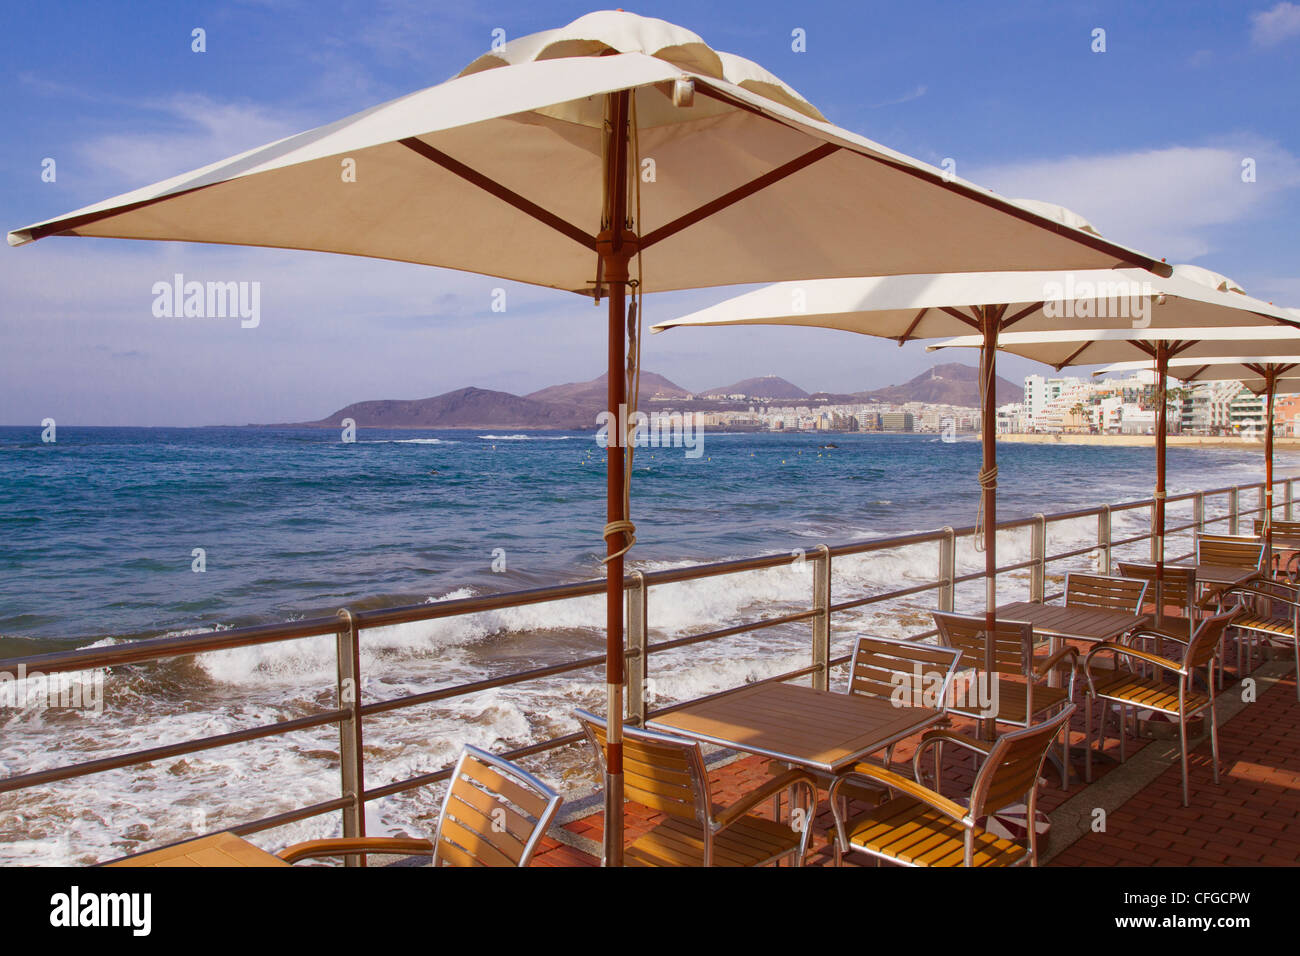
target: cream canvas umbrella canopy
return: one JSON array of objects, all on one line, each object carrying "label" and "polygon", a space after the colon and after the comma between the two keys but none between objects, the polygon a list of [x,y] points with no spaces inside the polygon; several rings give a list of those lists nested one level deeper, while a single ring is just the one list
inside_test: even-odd
[{"label": "cream canvas umbrella canopy", "polygon": [[[996,462],[994,381],[996,374],[996,346],[1014,337],[1035,342],[1039,336],[1057,335],[1073,343],[1086,334],[1090,341],[1098,327],[1127,335],[1137,325],[1160,327],[1175,321],[1182,326],[1216,327],[1232,321],[1245,326],[1265,326],[1269,335],[1294,317],[1277,309],[1262,315],[1241,307],[1245,297],[1221,291],[1227,281],[1197,267],[1171,267],[1165,277],[1140,269],[1091,270],[1066,272],[1015,272],[906,275],[782,282],[738,296],[692,314],[654,325],[654,332],[685,326],[783,325],[837,329],[893,339],[901,345],[912,339],[937,338],[973,330],[979,333],[959,339],[961,344],[980,347],[983,460],[980,477],[986,576],[986,611],[991,623],[996,603]],[[1020,204],[1094,233],[1087,221],[1066,209],[1035,201],[1019,200]]]},{"label": "cream canvas umbrella canopy", "polygon": [[[317,250],[447,267],[608,298],[608,409],[615,419],[626,400],[627,294],[782,279],[950,271],[1110,268],[1117,265],[1159,268],[1150,258],[962,180],[832,124],[790,87],[751,61],[712,50],[697,34],[660,20],[604,10],[559,29],[523,37],[478,58],[452,80],[152,185],[9,233],[11,246],[58,235],[188,241]],[[626,503],[625,436],[616,435],[608,450],[607,525],[607,852],[614,863],[620,853],[621,751],[623,668],[623,554],[632,541]]]},{"label": "cream canvas umbrella canopy", "polygon": [[[1277,395],[1300,393],[1300,354],[1264,356],[1185,358],[1173,358],[1167,363],[1168,377],[1194,384],[1210,382],[1235,381],[1256,394],[1265,396],[1265,508],[1263,528],[1267,554],[1272,557],[1274,433],[1274,402]],[[1095,371],[1093,376],[1148,369],[1149,362],[1122,362]],[[1296,310],[1286,310],[1300,317]]]},{"label": "cream canvas umbrella canopy", "polygon": [[[1166,428],[1166,377],[1169,361],[1176,356],[1187,358],[1212,355],[1287,354],[1300,352],[1300,324],[1295,313],[1245,295],[1236,283],[1200,267],[1174,266],[1172,276],[1152,280],[1148,296],[1149,316],[1144,327],[1097,327],[1006,333],[999,338],[997,348],[1060,368],[1122,361],[1141,354],[1151,358],[1156,376],[1156,485],[1155,489],[1156,605],[1160,609],[1163,595]],[[932,350],[956,347],[985,347],[978,336],[963,336],[928,347]],[[1079,310],[1086,300],[1075,300],[1072,310]],[[1193,319],[1213,319],[1210,324],[1196,324]]]}]

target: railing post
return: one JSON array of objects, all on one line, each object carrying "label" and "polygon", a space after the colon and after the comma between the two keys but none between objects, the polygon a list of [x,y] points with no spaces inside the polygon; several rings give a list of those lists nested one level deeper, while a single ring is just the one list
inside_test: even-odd
[{"label": "railing post", "polygon": [[1288,478],[1284,482],[1284,520],[1290,521],[1293,520],[1293,479]]},{"label": "railing post", "polygon": [[1239,503],[1240,491],[1239,487],[1234,486],[1229,492],[1229,534],[1234,535],[1239,534],[1240,520],[1240,510]]},{"label": "railing post", "polygon": [[1032,527],[1031,552],[1031,557],[1034,563],[1031,569],[1030,596],[1030,602],[1043,602],[1045,593],[1046,549],[1046,536],[1047,523],[1045,515],[1039,513],[1034,516],[1034,523]]},{"label": "railing post", "polygon": [[939,541],[938,596],[938,609],[942,612],[952,612],[954,608],[955,586],[955,530],[950,526],[944,526],[943,531],[944,537]]},{"label": "railing post", "polygon": [[1203,534],[1205,530],[1205,496],[1203,491],[1198,491],[1195,496],[1193,507],[1193,521],[1197,534]]},{"label": "railing post", "polygon": [[630,576],[634,582],[628,591],[626,604],[628,611],[625,664],[628,682],[627,695],[627,723],[642,728],[646,717],[648,660],[647,655],[647,589],[643,572],[635,570]]},{"label": "railing post", "polygon": [[1098,525],[1097,538],[1099,555],[1100,573],[1109,576],[1112,572],[1112,551],[1111,547],[1112,529],[1112,517],[1110,505],[1102,505],[1098,514]]},{"label": "railing post", "polygon": [[812,665],[819,669],[814,672],[812,681],[814,689],[827,690],[829,685],[831,568],[830,550],[824,543],[817,547],[818,556],[813,567],[813,608],[819,612],[813,619],[812,634]]},{"label": "railing post", "polygon": [[[337,708],[351,712],[349,716],[340,721],[340,767],[342,796],[352,801],[342,811],[342,832],[344,838],[356,838],[365,836],[364,810],[364,776],[360,687],[359,642],[355,618],[350,610],[342,609],[337,613],[343,625],[337,633],[336,649],[337,667]],[[345,858],[345,866],[364,866],[364,856],[349,856]]]}]

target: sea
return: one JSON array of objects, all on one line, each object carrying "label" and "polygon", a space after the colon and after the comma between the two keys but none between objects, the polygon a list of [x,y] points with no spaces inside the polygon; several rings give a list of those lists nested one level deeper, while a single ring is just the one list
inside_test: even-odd
[{"label": "sea", "polygon": [[[591,432],[360,429],[354,442],[331,430],[248,428],[60,428],[50,443],[39,428],[0,428],[0,658],[212,631],[359,609],[427,603],[601,577],[605,491],[604,451]],[[627,569],[647,571],[764,554],[790,554],[781,568],[653,588],[648,602],[652,643],[807,607],[813,577],[799,555],[827,545],[975,523],[981,446],[972,437],[704,432],[701,448],[637,448],[630,493],[637,538]],[[320,728],[0,795],[0,864],[83,864],[106,860],[339,796],[338,731]],[[0,778],[317,713],[334,706],[334,640],[319,638],[76,674],[52,682],[81,707],[34,706],[13,682],[0,689]],[[395,698],[603,652],[604,604],[600,596],[363,632],[361,651],[363,701]],[[366,786],[373,788],[446,767],[466,743],[504,752],[571,731],[574,707],[603,707],[603,673],[595,668],[375,716],[365,721]],[[999,445],[998,520],[1149,498],[1154,484],[1152,448],[1006,443]],[[805,621],[652,655],[647,689],[653,705],[698,696],[809,664],[811,632]],[[939,548],[926,544],[835,560],[832,587],[836,602],[935,579]],[[1262,455],[1250,449],[1171,448],[1167,455],[1170,494],[1262,480]],[[935,595],[926,593],[835,615],[834,652],[846,653],[857,635],[901,637],[928,629]],[[368,833],[428,835],[436,821],[441,791],[434,786],[370,803]],[[592,794],[598,782],[592,755],[577,745],[522,761],[572,800]],[[340,833],[333,813],[251,836],[267,849]],[[1090,517],[1051,524],[1049,553],[1095,545],[1098,522]],[[1028,531],[999,535],[1000,564],[1031,557]],[[1146,531],[1147,509],[1117,513],[1115,539]],[[1028,576],[1023,570],[999,577],[1002,600],[1027,598]],[[959,570],[981,570],[983,557],[965,535],[956,548]],[[982,610],[982,583],[957,588],[957,610]],[[1067,568],[1097,569],[1092,551],[1053,566],[1049,587]],[[1300,456],[1278,453],[1276,475],[1300,473]],[[1187,533],[1170,537],[1170,554],[1191,550]],[[1191,521],[1191,508],[1171,504],[1170,523]],[[1147,557],[1146,543],[1116,549],[1116,556]],[[1207,507],[1211,517],[1225,513],[1220,498]]]}]

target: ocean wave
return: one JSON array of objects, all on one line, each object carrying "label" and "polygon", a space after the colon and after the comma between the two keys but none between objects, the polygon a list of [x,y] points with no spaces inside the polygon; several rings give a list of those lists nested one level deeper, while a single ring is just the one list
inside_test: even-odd
[{"label": "ocean wave", "polygon": [[540,436],[520,434],[512,435],[481,435],[477,436],[480,440],[501,441],[553,441],[576,440],[585,437],[568,435],[564,436]]}]

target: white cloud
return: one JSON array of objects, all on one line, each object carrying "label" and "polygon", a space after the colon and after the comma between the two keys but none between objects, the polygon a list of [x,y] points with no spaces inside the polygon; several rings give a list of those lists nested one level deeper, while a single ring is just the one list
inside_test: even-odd
[{"label": "white cloud", "polygon": [[1255,44],[1262,46],[1274,46],[1292,37],[1300,35],[1300,5],[1289,2],[1280,2],[1268,10],[1250,14],[1252,39]]},{"label": "white cloud", "polygon": [[893,105],[897,105],[915,100],[925,95],[927,91],[927,85],[921,84],[898,97],[877,103],[869,104],[869,108],[874,109]]},{"label": "white cloud", "polygon": [[[1215,250],[1213,235],[1218,226],[1254,219],[1269,211],[1278,194],[1300,186],[1300,160],[1277,144],[1244,135],[1231,142],[1202,146],[1180,146],[1103,155],[1044,159],[975,169],[970,178],[1010,197],[1039,199],[1064,205],[1090,220],[1104,236],[1170,261],[1190,261]],[[1254,159],[1255,182],[1242,182],[1243,159]]]}]

